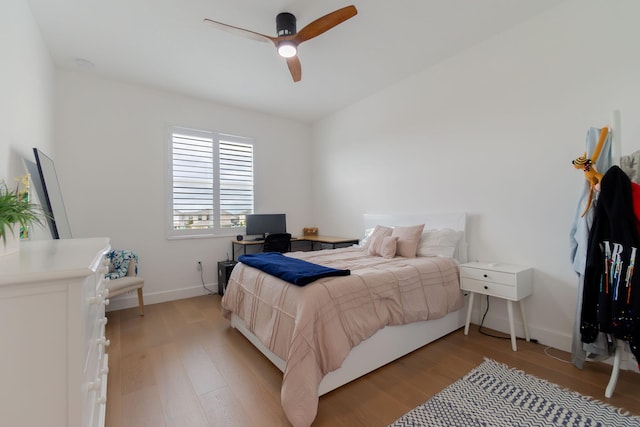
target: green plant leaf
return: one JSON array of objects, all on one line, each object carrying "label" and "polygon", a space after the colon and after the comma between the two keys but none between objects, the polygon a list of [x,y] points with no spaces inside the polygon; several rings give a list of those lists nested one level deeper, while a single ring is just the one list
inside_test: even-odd
[{"label": "green plant leaf", "polygon": [[24,228],[33,224],[43,225],[47,215],[44,213],[39,205],[29,203],[26,199],[22,198],[18,190],[10,190],[3,181],[0,185],[0,235],[2,238],[3,245],[6,244],[6,237],[9,229],[13,234],[13,225],[18,224]]}]

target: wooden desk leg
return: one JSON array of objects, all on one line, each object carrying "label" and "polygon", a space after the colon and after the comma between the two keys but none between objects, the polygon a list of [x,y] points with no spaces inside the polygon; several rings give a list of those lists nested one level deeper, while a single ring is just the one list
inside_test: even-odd
[{"label": "wooden desk leg", "polygon": [[519,303],[521,314],[522,319],[525,333],[525,337],[527,342],[530,342],[530,334],[526,317],[524,304],[524,300],[520,300]]},{"label": "wooden desk leg", "polygon": [[467,313],[465,324],[464,335],[468,335],[471,314],[473,306],[475,292],[469,292],[469,297]]},{"label": "wooden desk leg", "polygon": [[507,305],[509,322],[510,332],[511,337],[512,349],[513,351],[517,351],[517,348],[515,332],[514,328],[513,311],[513,303],[511,300],[507,300]]}]

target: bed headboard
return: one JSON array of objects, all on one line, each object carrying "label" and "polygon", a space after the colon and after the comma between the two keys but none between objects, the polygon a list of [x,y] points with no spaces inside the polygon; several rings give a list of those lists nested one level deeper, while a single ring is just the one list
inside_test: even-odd
[{"label": "bed headboard", "polygon": [[364,229],[374,228],[377,225],[382,225],[390,227],[399,226],[408,226],[420,224],[425,224],[425,230],[430,229],[438,229],[447,228],[464,231],[455,253],[454,257],[461,263],[467,262],[466,222],[466,212],[449,212],[447,213],[404,213],[382,214],[364,214]]}]

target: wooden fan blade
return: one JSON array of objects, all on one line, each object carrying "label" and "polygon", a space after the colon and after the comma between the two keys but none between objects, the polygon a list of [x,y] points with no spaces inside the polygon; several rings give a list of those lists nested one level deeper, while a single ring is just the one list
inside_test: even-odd
[{"label": "wooden fan blade", "polygon": [[301,80],[301,64],[299,58],[296,56],[292,56],[294,57],[287,58],[287,64],[294,82],[297,82]]},{"label": "wooden fan blade", "polygon": [[279,38],[269,36],[259,33],[230,25],[215,21],[214,21],[205,17],[204,22],[217,28],[228,32],[253,39],[259,41],[264,42],[271,43],[275,44]]},{"label": "wooden fan blade", "polygon": [[312,22],[296,33],[293,39],[296,44],[298,44],[315,37],[323,33],[345,21],[351,18],[357,14],[357,9],[352,5],[337,10],[326,15]]}]

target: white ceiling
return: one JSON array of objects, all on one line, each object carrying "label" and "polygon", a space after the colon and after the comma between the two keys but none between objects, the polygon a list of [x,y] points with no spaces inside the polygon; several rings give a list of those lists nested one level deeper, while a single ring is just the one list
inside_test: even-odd
[{"label": "white ceiling", "polygon": [[[436,63],[523,21],[564,0],[364,0],[354,3],[348,0],[27,0],[56,65],[65,68],[79,68],[106,77],[158,87],[224,104],[270,113],[310,123]],[[302,44],[298,52],[302,66],[302,81],[293,83],[285,62],[271,45],[219,30],[202,22],[207,18],[276,37],[275,15],[286,10],[297,17],[298,30],[317,18],[349,4],[357,6],[358,15],[323,34]]]}]

